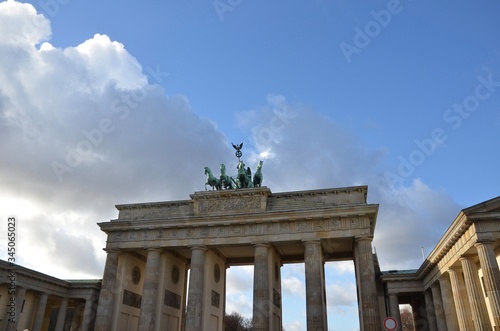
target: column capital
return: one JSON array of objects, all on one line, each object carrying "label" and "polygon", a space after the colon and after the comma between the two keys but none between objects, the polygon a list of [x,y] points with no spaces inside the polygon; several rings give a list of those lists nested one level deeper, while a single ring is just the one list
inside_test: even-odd
[{"label": "column capital", "polygon": [[439,285],[440,286],[437,282],[432,283],[429,287],[429,288],[433,289],[431,288],[439,289]]},{"label": "column capital", "polygon": [[448,277],[446,274],[446,272],[444,272],[441,276],[436,279],[438,280],[440,284],[445,281],[450,281],[449,275]]},{"label": "column capital", "polygon": [[253,242],[251,243],[253,247],[270,247],[270,243],[268,242]]},{"label": "column capital", "polygon": [[451,267],[446,271],[450,274],[456,274],[462,272],[462,268],[460,267]]},{"label": "column capital", "polygon": [[355,242],[364,241],[366,240],[372,242],[373,240],[373,236],[371,235],[365,235],[361,236],[356,236],[355,238]]},{"label": "column capital", "polygon": [[483,238],[483,239],[477,241],[474,245],[475,247],[482,246],[491,245],[496,241],[493,238],[489,239],[490,238],[486,239]]},{"label": "column capital", "polygon": [[493,234],[491,233],[477,233],[476,236],[477,234],[476,244],[479,243],[483,243],[494,242],[495,240],[495,238]]},{"label": "column capital", "polygon": [[188,247],[192,250],[190,251],[199,250],[206,251],[207,249],[208,248],[204,245],[192,245],[194,246],[190,246]]},{"label": "column capital", "polygon": [[148,252],[153,251],[157,251],[161,253],[165,250],[164,249],[160,247],[149,247],[147,248],[143,248]]},{"label": "column capital", "polygon": [[304,240],[302,241],[303,245],[312,245],[310,244],[317,245],[321,245],[321,242],[318,238],[317,240],[313,239],[314,240]]},{"label": "column capital", "polygon": [[476,261],[476,259],[477,255],[469,254],[465,254],[461,256],[460,255],[459,261],[471,261],[475,263]]}]

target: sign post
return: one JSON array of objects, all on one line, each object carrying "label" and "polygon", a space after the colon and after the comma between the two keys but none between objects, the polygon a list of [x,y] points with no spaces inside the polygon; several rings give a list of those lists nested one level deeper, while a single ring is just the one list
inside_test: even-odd
[{"label": "sign post", "polygon": [[385,330],[389,331],[393,331],[397,329],[398,325],[398,324],[395,318],[391,317],[388,317],[384,319],[383,323]]}]

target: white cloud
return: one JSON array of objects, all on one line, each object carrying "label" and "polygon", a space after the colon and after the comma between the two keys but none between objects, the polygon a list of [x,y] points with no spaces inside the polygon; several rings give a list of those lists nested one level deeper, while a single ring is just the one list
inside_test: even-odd
[{"label": "white cloud", "polygon": [[446,192],[433,190],[421,181],[417,179],[408,187],[377,192],[381,201],[374,244],[376,248],[381,266],[384,270],[393,269],[417,269],[422,262],[421,247],[428,253],[430,252],[461,209],[449,196]]},{"label": "white cloud", "polygon": [[333,270],[334,275],[342,275],[349,274],[353,275],[355,270],[354,269],[354,265],[353,261],[337,261],[339,262],[335,262],[326,264],[325,269],[327,268]]},{"label": "white cloud", "polygon": [[290,299],[286,300],[294,300],[300,302],[304,302],[305,296],[305,268],[303,263],[294,263],[292,264],[287,264],[282,267],[282,282],[281,280],[282,288],[282,296]]},{"label": "white cloud", "polygon": [[253,266],[232,266],[227,271],[227,279],[231,281],[227,285],[226,290],[228,294],[233,293],[237,294],[251,290],[253,287],[253,270],[254,270]]},{"label": "white cloud", "polygon": [[[75,47],[58,49],[46,44],[38,50],[36,45],[50,37],[50,22],[36,13],[32,5],[10,1],[0,3],[0,30],[0,67],[0,142],[0,152],[7,157],[0,162],[1,201],[29,201],[29,209],[21,208],[19,203],[2,210],[7,214],[15,214],[20,218],[19,257],[25,266],[63,278],[84,275],[101,278],[105,237],[96,224],[116,217],[115,204],[120,203],[176,199],[186,199],[191,192],[202,189],[204,181],[203,167],[219,165],[219,155],[231,155],[227,141],[211,122],[194,114],[185,96],[167,96],[159,86],[147,84],[147,79],[136,59],[126,51],[123,45],[104,35],[97,35]],[[34,21],[40,29],[33,35],[21,25]],[[14,42],[9,29],[15,29],[25,37],[16,36]],[[85,266],[72,264],[70,252],[76,261],[84,261]],[[55,269],[50,263],[60,265]]]},{"label": "white cloud", "polygon": [[[15,1],[9,0],[0,3],[0,47],[32,47],[50,38],[51,34],[50,22],[41,14],[37,14],[35,9],[32,5],[20,3]],[[1,59],[3,63],[4,58]]]},{"label": "white cloud", "polygon": [[253,266],[234,266],[227,269],[226,276],[226,312],[229,314],[233,312],[236,312],[247,318],[252,317],[253,307],[253,270],[254,270]]},{"label": "white cloud", "polygon": [[306,329],[306,328],[302,322],[298,321],[295,321],[291,322],[284,324],[284,329],[287,331],[302,331]]},{"label": "white cloud", "polygon": [[[357,301],[356,286],[354,283],[341,283],[335,282],[335,283],[327,285],[326,289],[327,301],[328,307],[334,307],[338,308],[338,306],[352,306],[356,305]],[[345,314],[344,310],[340,310],[342,314]]]},{"label": "white cloud", "polygon": [[70,56],[72,55],[78,58],[81,62],[85,63],[89,78],[92,79],[92,86],[99,86],[103,89],[108,82],[117,81],[117,89],[135,89],[144,87],[147,82],[146,78],[141,71],[141,67],[137,60],[126,51],[123,44],[115,41],[111,41],[109,37],[105,35],[96,34],[93,38],[88,40],[74,48],[65,49],[65,53]]},{"label": "white cloud", "polygon": [[282,291],[292,296],[297,296],[303,298],[305,297],[305,285],[302,280],[295,276],[290,276],[282,279]]},{"label": "white cloud", "polygon": [[235,312],[247,318],[251,318],[253,313],[253,303],[252,298],[245,295],[234,296],[230,295],[227,297],[226,308],[226,314],[230,314]]}]

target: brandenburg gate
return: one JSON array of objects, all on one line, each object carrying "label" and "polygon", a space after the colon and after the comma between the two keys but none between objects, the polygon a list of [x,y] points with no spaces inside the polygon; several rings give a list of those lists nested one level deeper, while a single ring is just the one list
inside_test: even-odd
[{"label": "brandenburg gate", "polygon": [[107,256],[96,316],[95,330],[151,330],[222,331],[225,308],[226,282],[226,269],[233,265],[254,265],[253,298],[253,331],[282,331],[282,306],[281,265],[288,263],[305,262],[307,330],[328,331],[324,265],[326,261],[354,260],[361,330],[380,330],[381,324],[372,242],[379,205],[367,203],[367,186],[355,187],[274,193],[267,187],[260,187],[194,192],[189,200],[118,205],[118,219],[98,224],[107,235]]}]

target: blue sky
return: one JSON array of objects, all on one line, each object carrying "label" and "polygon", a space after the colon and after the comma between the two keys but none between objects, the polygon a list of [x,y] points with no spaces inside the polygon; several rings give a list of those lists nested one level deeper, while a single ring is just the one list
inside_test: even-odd
[{"label": "blue sky", "polygon": [[[189,194],[204,189],[203,167],[235,163],[230,142],[244,142],[244,158],[254,169],[259,159],[264,159],[264,182],[273,192],[369,184],[369,202],[381,204],[374,242],[383,269],[419,268],[421,246],[428,254],[460,209],[497,196],[499,181],[497,143],[500,137],[500,6],[499,2],[439,1],[289,1],[285,3],[240,0],[202,1],[115,1],[41,0],[24,2],[0,2],[0,150],[4,156],[0,161],[0,212],[20,218],[19,257],[23,265],[63,278],[102,277],[105,237],[94,224],[117,217],[114,204],[188,198]],[[328,266],[329,330],[354,330],[358,328],[356,305],[349,290],[353,282],[352,265],[343,263]],[[305,330],[301,266],[285,266],[289,307],[284,307],[286,331]],[[251,284],[251,271],[231,272],[233,306],[244,308],[251,300],[247,291],[238,292],[236,284]],[[102,135],[88,138],[98,128]]]},{"label": "blue sky", "polygon": [[[170,74],[161,84],[169,95],[180,93],[187,96],[194,112],[215,122],[230,140],[244,140],[234,123],[234,112],[247,110],[264,102],[268,93],[282,94],[290,101],[303,103],[356,133],[370,148],[387,148],[388,167],[398,163],[398,155],[406,156],[415,148],[414,140],[428,137],[433,128],[445,126],[442,116],[445,111],[475,91],[478,76],[497,73],[498,67],[498,3],[491,1],[478,5],[465,2],[443,1],[431,4],[418,1],[382,1],[366,3],[343,1],[290,1],[286,5],[254,1],[233,1],[238,4],[219,16],[213,2],[156,1],[123,3],[71,1],[54,6],[55,1],[32,1],[36,8],[51,19],[53,32],[50,42],[56,47],[74,46],[98,33],[105,34],[124,45],[143,67],[159,67]],[[470,186],[480,181],[482,189],[491,188],[480,198],[488,198],[494,193],[489,174],[494,171],[494,162],[482,165],[489,170],[458,180],[459,173],[452,164],[460,163],[469,168],[481,154],[480,148],[466,149],[470,156],[465,161],[461,154],[473,134],[479,142],[495,135],[496,127],[485,127],[482,123],[499,122],[497,113],[491,110],[497,96],[481,104],[478,112],[457,132],[448,130],[450,141],[430,161],[418,169],[418,178],[428,178],[437,186],[450,187],[457,192],[465,180]],[[379,13],[393,4],[398,10],[389,21],[359,54],[352,54],[349,65],[340,47],[342,42],[354,45],[355,26],[364,31],[367,25],[376,20],[371,12]],[[432,167],[433,161],[446,167]],[[443,176],[443,171],[454,175]],[[464,196],[460,202],[468,203]]]}]

